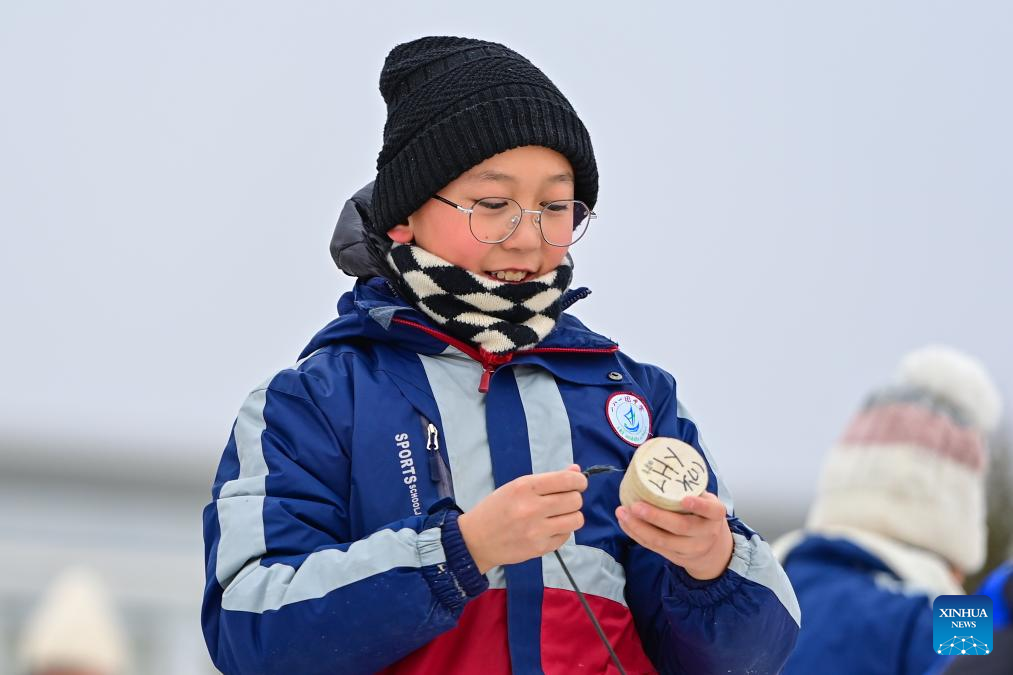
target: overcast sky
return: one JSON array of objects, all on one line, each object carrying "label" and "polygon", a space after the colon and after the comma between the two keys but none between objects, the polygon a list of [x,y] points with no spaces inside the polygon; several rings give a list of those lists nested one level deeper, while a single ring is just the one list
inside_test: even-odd
[{"label": "overcast sky", "polygon": [[143,454],[171,448],[185,458],[215,464],[245,393],[277,369],[290,365],[313,333],[332,318],[338,296],[352,285],[330,262],[327,243],[344,199],[372,177],[385,115],[376,80],[385,55],[393,45],[426,34],[457,34],[500,41],[520,51],[548,74],[569,98],[591,132],[602,180],[595,227],[574,250],[576,282],[595,291],[573,309],[589,326],[618,340],[625,352],[670,369],[739,500],[808,499],[820,461],[868,389],[887,380],[903,352],[927,342],[945,342],[977,354],[1010,396],[1013,389],[1011,233],[1013,5],[1003,2],[625,3],[57,2],[8,0],[0,5],[0,281],[2,292],[0,450],[25,437],[60,449],[106,446],[116,453]]}]

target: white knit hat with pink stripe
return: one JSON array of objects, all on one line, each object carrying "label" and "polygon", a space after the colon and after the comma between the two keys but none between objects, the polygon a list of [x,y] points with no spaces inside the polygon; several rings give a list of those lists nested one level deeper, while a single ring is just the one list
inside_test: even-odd
[{"label": "white knit hat with pink stripe", "polygon": [[807,529],[815,530],[850,527],[878,534],[936,553],[967,574],[976,571],[984,562],[986,541],[985,474],[988,462],[987,437],[997,428],[1002,406],[1000,395],[983,366],[974,358],[948,347],[927,347],[911,353],[902,360],[895,383],[872,393],[825,461],[818,495],[808,516]]}]

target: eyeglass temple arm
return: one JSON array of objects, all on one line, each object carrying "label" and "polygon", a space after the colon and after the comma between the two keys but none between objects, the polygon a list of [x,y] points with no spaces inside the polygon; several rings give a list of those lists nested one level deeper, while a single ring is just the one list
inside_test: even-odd
[{"label": "eyeglass temple arm", "polygon": [[[467,208],[453,202],[435,193],[432,197],[437,200],[451,206],[460,211],[466,213],[472,213],[474,209]],[[588,215],[589,219],[597,219],[597,214],[593,211],[589,211]],[[522,208],[523,213],[542,213],[538,210],[530,210]]]},{"label": "eyeglass temple arm", "polygon": [[474,209],[467,208],[453,202],[435,193],[432,197],[437,200],[451,206],[460,211],[466,213],[471,213]]}]

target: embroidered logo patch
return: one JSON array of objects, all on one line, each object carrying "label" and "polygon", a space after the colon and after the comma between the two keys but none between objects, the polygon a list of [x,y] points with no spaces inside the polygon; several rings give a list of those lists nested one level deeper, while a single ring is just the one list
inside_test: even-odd
[{"label": "embroidered logo patch", "polygon": [[606,404],[606,415],[615,433],[626,442],[634,446],[638,446],[648,439],[651,432],[651,422],[650,413],[644,401],[638,395],[628,392],[619,392],[610,396]]}]

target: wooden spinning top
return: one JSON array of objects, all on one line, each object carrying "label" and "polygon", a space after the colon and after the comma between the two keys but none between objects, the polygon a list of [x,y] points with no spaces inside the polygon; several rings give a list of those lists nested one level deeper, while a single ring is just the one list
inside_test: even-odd
[{"label": "wooden spinning top", "polygon": [[698,496],[705,493],[709,478],[706,462],[697,450],[683,441],[666,437],[655,437],[640,445],[635,452],[620,485],[619,495],[622,505],[629,507],[637,501],[644,501],[666,510],[684,513],[680,502],[687,496]]}]

